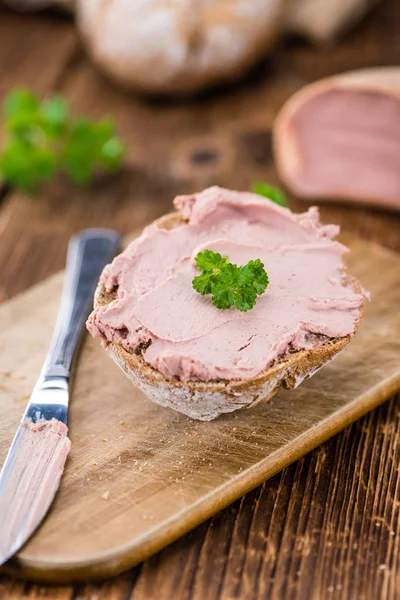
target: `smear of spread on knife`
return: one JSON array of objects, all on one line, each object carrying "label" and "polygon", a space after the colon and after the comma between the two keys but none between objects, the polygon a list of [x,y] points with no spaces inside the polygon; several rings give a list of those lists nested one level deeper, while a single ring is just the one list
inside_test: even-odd
[{"label": "smear of spread on knife", "polygon": [[[175,205],[187,221],[178,227],[166,230],[153,223],[103,272],[102,282],[109,291],[117,287],[117,298],[106,306],[98,306],[89,318],[88,327],[93,335],[122,346],[126,351],[134,351],[140,346],[145,361],[169,379],[177,378],[182,381],[247,380],[258,375],[286,352],[316,347],[320,342],[320,335],[338,339],[353,333],[364,302],[364,296],[344,280],[342,256],[347,249],[333,239],[340,229],[334,225],[320,225],[318,209],[314,207],[302,214],[296,214],[256,195],[212,187],[199,194],[177,197]],[[198,273],[193,257],[206,248],[229,257],[230,261],[241,265],[259,258],[264,264],[271,283],[252,310],[245,314],[235,309],[218,311],[206,297],[201,296],[194,291],[191,282]]]},{"label": "smear of spread on knife", "polygon": [[[65,424],[53,418],[49,421],[40,421],[33,423],[29,418],[23,422],[19,432],[18,441],[18,451],[10,468],[10,475],[6,480],[6,488],[1,495],[0,512],[0,557],[11,546],[14,540],[18,539],[18,535],[21,524],[19,516],[23,514],[28,515],[33,524],[39,523],[48,509],[48,505],[42,498],[53,497],[58,489],[65,463],[72,444],[67,436],[68,429]],[[6,510],[9,506],[13,506],[12,517]],[[7,519],[3,521],[1,515],[7,515]]]}]

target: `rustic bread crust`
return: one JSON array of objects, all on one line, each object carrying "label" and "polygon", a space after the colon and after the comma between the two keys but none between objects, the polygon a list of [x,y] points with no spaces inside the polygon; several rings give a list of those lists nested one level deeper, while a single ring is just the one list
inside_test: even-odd
[{"label": "rustic bread crust", "polygon": [[[198,420],[209,421],[224,413],[228,413],[243,408],[249,408],[268,400],[282,387],[289,389],[295,388],[306,378],[310,377],[342,351],[354,336],[355,333],[341,338],[327,338],[316,348],[289,353],[265,371],[251,380],[233,381],[222,380],[207,382],[168,380],[158,371],[145,362],[142,354],[129,353],[120,345],[108,343],[106,349],[108,354],[142,392],[156,403],[176,410]],[[108,292],[100,281],[95,294],[94,307],[108,305],[116,296],[116,290]],[[170,230],[181,223],[182,219],[179,213],[171,213],[158,220],[158,225]],[[345,282],[351,282],[355,291],[360,293],[361,287],[358,281],[345,274]],[[362,320],[363,315],[362,311],[356,325],[356,331]]]}]

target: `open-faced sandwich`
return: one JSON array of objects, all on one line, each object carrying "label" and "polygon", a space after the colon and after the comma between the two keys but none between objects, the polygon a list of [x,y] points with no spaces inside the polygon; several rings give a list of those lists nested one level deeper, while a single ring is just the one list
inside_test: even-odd
[{"label": "open-faced sandwich", "polygon": [[108,353],[140,389],[154,401],[201,420],[211,420],[220,414],[255,405],[271,397],[280,387],[293,388],[313,374],[342,350],[354,335],[362,319],[365,295],[359,283],[346,272],[342,259],[345,247],[333,239],[338,233],[338,226],[320,224],[318,209],[313,207],[303,214],[296,214],[258,195],[212,187],[198,194],[177,197],[173,203],[178,211],[165,216],[148,226],[103,272],[96,293],[94,310],[87,323],[91,334],[102,339]]}]

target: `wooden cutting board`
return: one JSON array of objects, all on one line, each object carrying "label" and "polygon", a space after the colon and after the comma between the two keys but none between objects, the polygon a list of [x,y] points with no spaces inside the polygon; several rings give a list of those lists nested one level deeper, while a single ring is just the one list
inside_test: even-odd
[{"label": "wooden cutting board", "polygon": [[[72,449],[60,490],[45,522],[33,538],[6,568],[23,577],[55,582],[110,576],[130,567],[156,552],[304,454],[383,401],[400,387],[400,256],[365,241],[345,240],[353,248],[348,260],[350,270],[371,292],[373,301],[367,308],[365,320],[356,338],[339,357],[294,391],[281,391],[267,404],[222,417],[211,423],[198,422],[152,403],[138,391],[106,355],[97,342],[87,337],[77,370],[70,411],[70,431]],[[4,459],[47,350],[59,302],[63,275],[58,274],[0,308],[0,405],[2,418],[0,424],[0,465]]]}]

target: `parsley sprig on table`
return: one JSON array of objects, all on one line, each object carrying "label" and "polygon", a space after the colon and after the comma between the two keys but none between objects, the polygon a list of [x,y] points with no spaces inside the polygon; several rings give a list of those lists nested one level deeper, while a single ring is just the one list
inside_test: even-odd
[{"label": "parsley sprig on table", "polygon": [[124,152],[124,146],[115,134],[113,122],[106,119],[94,122],[86,118],[70,118],[68,104],[62,96],[54,96],[41,100],[27,89],[19,89],[6,96],[3,109],[4,117],[4,132],[3,143],[0,155],[0,178],[7,184],[33,194],[43,183],[50,179],[59,171],[66,173],[75,183],[82,184],[90,182],[95,174],[101,169],[110,172],[117,170],[120,165]]},{"label": "parsley sprig on table", "polygon": [[280,189],[262,181],[254,181],[251,186],[251,191],[261,196],[265,197],[278,205],[286,207],[288,203],[285,193]]},{"label": "parsley sprig on table", "polygon": [[228,309],[234,306],[244,313],[255,306],[257,296],[264,292],[269,282],[263,263],[259,259],[249,261],[246,265],[240,266],[230,263],[228,257],[223,257],[218,253],[206,249],[195,256],[195,262],[198,269],[202,271],[201,275],[195,277],[192,282],[193,288],[202,295],[212,294],[212,304],[219,309]]}]

